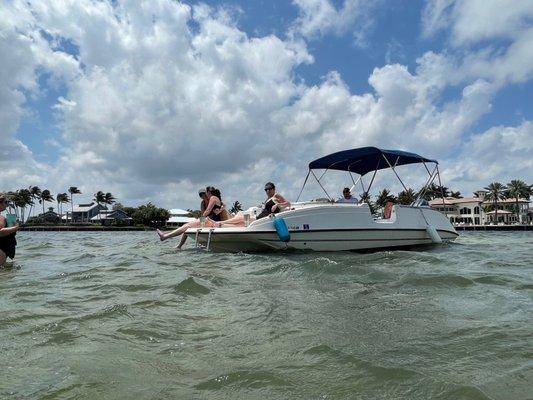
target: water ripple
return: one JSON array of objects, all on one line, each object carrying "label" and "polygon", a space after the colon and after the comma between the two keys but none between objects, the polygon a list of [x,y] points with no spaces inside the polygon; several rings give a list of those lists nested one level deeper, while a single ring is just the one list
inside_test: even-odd
[{"label": "water ripple", "polygon": [[533,240],[530,232],[464,232],[455,244],[398,251],[328,253],[214,254],[189,248],[177,253],[170,243],[160,243],[153,232],[20,232],[17,252],[19,269],[0,270],[0,346],[4,371],[0,384],[0,398],[181,398],[312,399],[336,398],[385,399],[530,399],[532,380],[533,310]]}]

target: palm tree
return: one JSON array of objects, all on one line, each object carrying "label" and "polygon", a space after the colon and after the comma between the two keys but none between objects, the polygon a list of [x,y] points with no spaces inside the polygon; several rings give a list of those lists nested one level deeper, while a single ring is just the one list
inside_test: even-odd
[{"label": "palm tree", "polygon": [[[98,191],[95,195],[94,193],[94,198],[93,200],[94,202],[95,200],[99,207],[101,202],[102,203],[105,203],[106,199],[106,195],[102,191]],[[100,213],[100,207],[99,208],[98,206],[98,211],[99,219],[101,218]]]},{"label": "palm tree", "polygon": [[458,199],[463,197],[462,196],[460,192],[461,191],[451,191],[450,193],[450,197]]},{"label": "palm tree", "polygon": [[371,197],[368,191],[364,191],[360,196],[360,202],[363,203],[367,203],[369,206],[371,214],[374,214],[374,205],[371,200]]},{"label": "palm tree", "polygon": [[56,196],[56,198],[58,214],[62,214],[60,212],[60,206],[62,195],[63,194],[59,193]]},{"label": "palm tree", "polygon": [[45,202],[53,202],[54,200],[54,199],[50,191],[46,189],[44,190],[42,190],[40,197],[40,203],[42,203],[43,209],[43,215],[44,213]]},{"label": "palm tree", "polygon": [[30,205],[30,206],[34,204],[30,190],[26,189],[21,189],[16,192],[16,199],[15,203],[17,207],[20,207],[20,218],[23,224],[25,221],[25,210],[28,205]]},{"label": "palm tree", "polygon": [[416,194],[414,190],[410,188],[399,193],[397,197],[399,204],[409,205],[413,203],[414,202],[416,198]]},{"label": "palm tree", "polygon": [[11,213],[15,213],[17,216],[17,220],[18,218],[18,210],[14,203],[14,199],[16,198],[16,193],[11,191],[9,191],[4,195],[6,195],[7,205],[10,214]]},{"label": "palm tree", "polygon": [[32,198],[32,202],[30,205],[30,210],[28,214],[28,216],[31,216],[32,209],[34,204],[35,204],[34,201],[40,199],[41,191],[41,189],[37,186],[31,186],[27,189],[30,191]]},{"label": "palm tree", "polygon": [[61,193],[56,196],[56,200],[58,205],[58,213],[61,217],[62,213],[62,204],[67,203],[69,202],[69,198],[67,193]]},{"label": "palm tree", "polygon": [[24,222],[25,209],[28,204],[28,196],[31,201],[31,197],[26,189],[22,189],[14,192],[8,192],[7,197],[9,204],[9,206],[14,208],[16,214],[18,219]]},{"label": "palm tree", "polygon": [[72,223],[73,213],[73,195],[76,194],[81,194],[81,192],[77,187],[71,186],[73,187],[69,187],[68,192],[70,193],[71,211],[71,221]]},{"label": "palm tree", "polygon": [[115,203],[116,201],[115,197],[109,192],[106,192],[104,198],[104,203],[108,205],[111,205]]},{"label": "palm tree", "polygon": [[426,200],[432,200],[438,197],[441,197],[441,194],[438,187],[435,183],[430,183],[432,184],[428,187],[429,199],[427,197]]},{"label": "palm tree", "polygon": [[242,206],[240,202],[239,201],[235,201],[233,204],[232,209],[231,207],[230,211],[232,214],[236,214],[240,211],[242,211]]},{"label": "palm tree", "polygon": [[494,209],[495,211],[494,224],[497,224],[498,218],[497,213],[498,215],[498,208],[497,204],[499,200],[505,199],[505,193],[506,187],[502,184],[498,182],[493,182],[483,189],[487,191],[485,199],[493,202]]},{"label": "palm tree", "polygon": [[518,221],[520,222],[519,202],[519,198],[524,198],[529,200],[530,196],[532,193],[531,186],[529,186],[524,182],[520,180],[511,180],[511,182],[507,184],[507,188],[506,195],[509,198],[515,198],[516,213]]},{"label": "palm tree", "polygon": [[392,195],[388,189],[383,189],[382,191],[378,193],[376,200],[375,205],[379,210],[379,208],[383,209],[385,207],[386,203],[390,201],[395,202],[396,200],[394,196],[395,195]]},{"label": "palm tree", "polygon": [[436,188],[436,196],[434,197],[444,197],[444,198],[448,197],[450,193],[448,188],[444,186],[437,185]]}]

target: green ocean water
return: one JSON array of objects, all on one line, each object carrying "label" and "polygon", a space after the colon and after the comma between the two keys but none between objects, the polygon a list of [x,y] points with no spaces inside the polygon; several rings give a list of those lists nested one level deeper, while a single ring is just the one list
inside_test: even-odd
[{"label": "green ocean water", "polygon": [[0,270],[0,399],[533,399],[533,232],[464,232],[455,243],[423,250],[384,251],[369,253],[211,254],[189,248],[176,254],[170,242],[160,243],[153,232],[124,233],[22,232],[18,234],[17,268]]}]

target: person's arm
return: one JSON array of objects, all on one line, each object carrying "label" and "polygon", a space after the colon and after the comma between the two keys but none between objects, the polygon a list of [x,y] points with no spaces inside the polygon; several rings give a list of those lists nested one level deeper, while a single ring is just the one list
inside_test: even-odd
[{"label": "person's arm", "polygon": [[19,226],[17,225],[12,226],[14,227],[5,227],[6,223],[5,217],[1,216],[0,217],[0,237],[4,237],[18,231],[19,230]]},{"label": "person's arm", "polygon": [[206,204],[205,200],[202,200],[201,205],[201,213],[203,214],[205,212],[206,208]]},{"label": "person's arm", "polygon": [[283,196],[277,193],[276,193],[274,197],[276,198],[277,203],[272,207],[272,211],[280,210],[280,212],[282,208],[290,207],[290,202],[285,199],[284,198]]},{"label": "person's arm", "polygon": [[210,215],[213,209],[213,208],[217,203],[217,197],[215,196],[211,196],[211,199],[210,197],[209,202],[207,207],[203,214],[204,217],[206,217]]}]

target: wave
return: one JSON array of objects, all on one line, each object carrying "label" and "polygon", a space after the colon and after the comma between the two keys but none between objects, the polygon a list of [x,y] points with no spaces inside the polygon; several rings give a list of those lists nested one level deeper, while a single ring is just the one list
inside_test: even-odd
[{"label": "wave", "polygon": [[450,274],[446,275],[442,274],[438,275],[424,275],[409,273],[400,278],[400,283],[414,286],[431,287],[466,287],[474,285],[475,283],[472,279],[459,275]]},{"label": "wave", "polygon": [[174,286],[174,291],[176,294],[189,295],[194,296],[203,295],[207,294],[211,292],[209,288],[198,283],[192,278],[194,277],[190,277],[178,283],[178,285]]}]

